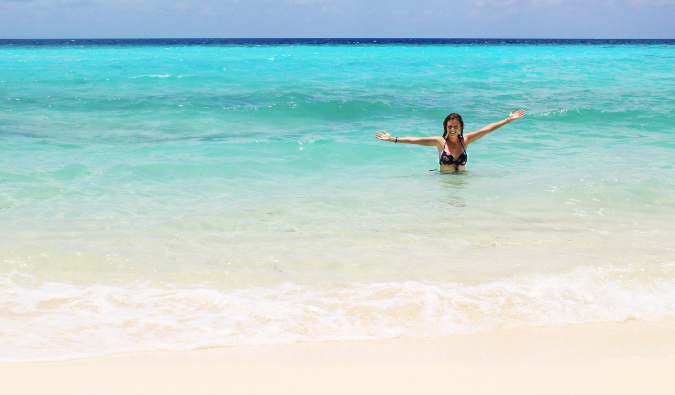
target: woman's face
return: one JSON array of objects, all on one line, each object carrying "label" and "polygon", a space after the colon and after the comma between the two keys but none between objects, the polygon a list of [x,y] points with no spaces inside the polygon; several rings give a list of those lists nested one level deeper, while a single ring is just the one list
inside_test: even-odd
[{"label": "woman's face", "polygon": [[453,137],[458,136],[461,131],[461,125],[459,121],[455,119],[451,119],[447,124],[446,129],[449,137]]}]

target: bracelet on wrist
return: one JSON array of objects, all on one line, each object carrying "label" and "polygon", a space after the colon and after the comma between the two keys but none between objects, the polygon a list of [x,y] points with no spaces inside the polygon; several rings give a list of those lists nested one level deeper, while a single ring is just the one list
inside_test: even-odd
[{"label": "bracelet on wrist", "polygon": [[395,143],[397,143],[398,137],[395,138]]}]

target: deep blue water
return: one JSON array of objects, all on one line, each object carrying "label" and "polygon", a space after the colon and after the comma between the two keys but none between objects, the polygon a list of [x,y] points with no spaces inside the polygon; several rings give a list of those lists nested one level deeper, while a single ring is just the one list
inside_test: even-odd
[{"label": "deep blue water", "polygon": [[675,45],[675,39],[491,39],[487,38],[463,39],[431,38],[422,39],[414,38],[258,38],[192,38],[188,39],[174,38],[156,38],[154,39],[0,39],[0,45],[51,46],[163,46],[190,45],[242,45],[246,46],[307,45],[409,45],[413,46],[422,45],[545,45]]}]

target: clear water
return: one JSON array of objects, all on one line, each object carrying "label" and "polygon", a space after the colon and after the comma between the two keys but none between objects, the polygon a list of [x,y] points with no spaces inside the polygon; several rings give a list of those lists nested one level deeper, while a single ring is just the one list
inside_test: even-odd
[{"label": "clear water", "polygon": [[[56,360],[134,350],[177,350],[241,344],[279,344],[288,342],[443,336],[508,327],[675,317],[675,142],[675,44],[527,44],[515,42],[497,45],[454,44],[308,45],[0,45],[0,361]],[[386,143],[373,138],[382,129],[396,136],[440,136],[444,117],[451,112],[463,114],[466,133],[505,118],[512,109],[524,108],[528,115],[469,146],[466,173],[440,176],[435,148]]]}]

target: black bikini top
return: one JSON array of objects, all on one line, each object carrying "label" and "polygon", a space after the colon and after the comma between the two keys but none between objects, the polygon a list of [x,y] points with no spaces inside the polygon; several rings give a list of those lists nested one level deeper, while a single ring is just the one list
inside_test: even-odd
[{"label": "black bikini top", "polygon": [[445,151],[446,144],[444,144],[443,149],[441,155],[439,159],[439,165],[449,165],[462,166],[466,164],[467,160],[467,154],[465,149],[455,160],[452,154]]}]

